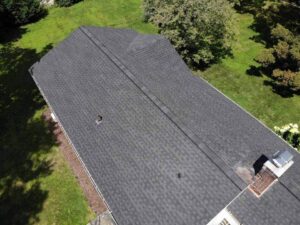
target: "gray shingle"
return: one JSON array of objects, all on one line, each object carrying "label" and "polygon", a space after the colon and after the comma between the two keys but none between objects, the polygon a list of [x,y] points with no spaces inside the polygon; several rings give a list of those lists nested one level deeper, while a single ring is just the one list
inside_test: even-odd
[{"label": "gray shingle", "polygon": [[269,190],[259,199],[255,197],[249,190],[247,190],[233,202],[229,205],[228,209],[238,218],[241,223],[249,225],[266,224],[279,224],[294,225],[298,225],[300,221],[299,217],[300,213],[300,203],[298,199],[287,189],[279,182],[271,186]]}]

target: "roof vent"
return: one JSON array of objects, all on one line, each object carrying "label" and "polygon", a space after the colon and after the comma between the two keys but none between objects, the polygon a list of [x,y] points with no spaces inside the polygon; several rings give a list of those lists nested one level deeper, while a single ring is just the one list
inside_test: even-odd
[{"label": "roof vent", "polygon": [[293,155],[287,150],[283,150],[285,151],[280,151],[276,152],[273,156],[273,163],[279,168],[281,168],[288,164],[293,158]]},{"label": "roof vent", "polygon": [[277,152],[273,155],[272,160],[268,160],[268,161],[264,163],[264,167],[268,168],[270,170],[278,177],[282,176],[287,169],[292,166],[293,162],[293,155],[287,150],[283,150]]},{"label": "roof vent", "polygon": [[96,121],[97,126],[98,125],[102,122],[103,118],[101,115],[98,115]]}]

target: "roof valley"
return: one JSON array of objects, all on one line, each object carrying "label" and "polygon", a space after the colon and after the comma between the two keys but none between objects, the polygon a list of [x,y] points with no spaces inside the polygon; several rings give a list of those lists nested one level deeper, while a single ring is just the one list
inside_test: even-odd
[{"label": "roof valley", "polygon": [[99,42],[85,27],[78,28],[88,37],[93,44],[94,44],[119,68],[138,89],[140,89],[143,94],[152,101],[154,105],[158,108],[185,136],[191,140],[194,145],[196,145],[199,150],[204,153],[207,158],[233,183],[239,190],[243,190],[247,185],[233,170],[230,166],[227,165],[225,161],[221,158],[211,149],[205,144],[203,140],[187,127],[166,105],[153,94],[151,92],[142,82],[138,80],[134,74],[122,63],[120,59],[111,52],[104,44]]}]

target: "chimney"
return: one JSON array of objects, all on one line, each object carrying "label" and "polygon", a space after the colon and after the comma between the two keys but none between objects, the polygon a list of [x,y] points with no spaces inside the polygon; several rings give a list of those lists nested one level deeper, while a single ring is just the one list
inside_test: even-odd
[{"label": "chimney", "polygon": [[283,151],[279,151],[274,154],[271,160],[267,160],[264,164],[261,170],[255,175],[254,180],[249,186],[249,190],[250,190],[258,197],[262,196],[278,179],[281,176],[285,173],[290,166],[294,163],[292,159],[293,159],[293,155],[287,150],[281,150]]}]

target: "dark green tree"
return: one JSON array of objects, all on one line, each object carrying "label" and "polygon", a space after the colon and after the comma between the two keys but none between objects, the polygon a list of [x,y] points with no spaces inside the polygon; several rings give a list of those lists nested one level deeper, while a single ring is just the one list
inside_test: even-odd
[{"label": "dark green tree", "polygon": [[33,20],[37,19],[46,13],[45,7],[44,9],[39,0],[1,0],[0,3],[0,26],[7,25],[18,25],[27,23],[32,21]]}]

